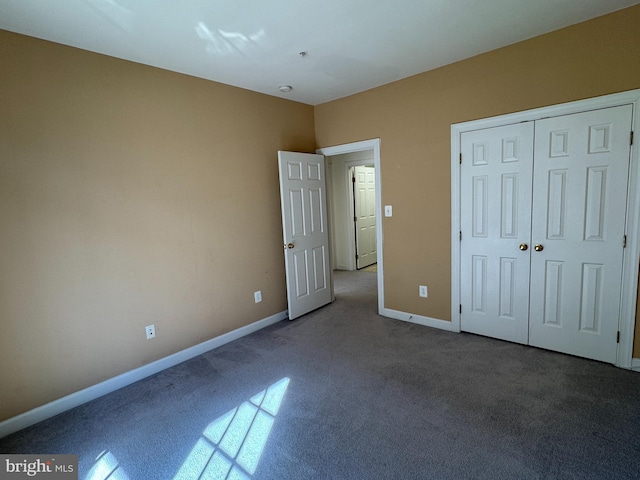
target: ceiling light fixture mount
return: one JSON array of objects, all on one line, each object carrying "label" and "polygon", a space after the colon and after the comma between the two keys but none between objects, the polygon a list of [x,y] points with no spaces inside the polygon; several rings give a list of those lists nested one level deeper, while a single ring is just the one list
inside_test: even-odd
[{"label": "ceiling light fixture mount", "polygon": [[298,53],[300,54],[299,55],[304,58],[305,57],[308,55],[308,51],[302,51]]},{"label": "ceiling light fixture mount", "polygon": [[279,88],[280,92],[285,93],[291,92],[293,89],[293,87],[289,85],[281,85]]}]

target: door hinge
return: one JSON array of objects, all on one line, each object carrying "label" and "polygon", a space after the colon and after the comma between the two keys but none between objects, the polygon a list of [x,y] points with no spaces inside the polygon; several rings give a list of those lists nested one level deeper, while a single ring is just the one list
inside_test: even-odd
[{"label": "door hinge", "polygon": [[462,238],[462,233],[460,230],[459,235],[459,239],[461,242]]},{"label": "door hinge", "polygon": [[616,343],[620,343],[620,331],[617,332]]},{"label": "door hinge", "polygon": [[352,176],[352,183],[355,183],[356,181],[355,175],[353,178]]},{"label": "door hinge", "polygon": [[355,221],[353,222],[357,222],[357,216],[354,216],[353,220]]},{"label": "door hinge", "polygon": [[459,312],[461,315],[462,311],[462,306],[460,303],[459,308]]},{"label": "door hinge", "polygon": [[460,153],[459,156],[459,164],[463,163],[462,162],[462,153]]},{"label": "door hinge", "polygon": [[356,260],[359,260],[359,256],[360,255],[356,254]]},{"label": "door hinge", "polygon": [[632,130],[630,133],[630,145],[633,145],[634,136],[634,132]]},{"label": "door hinge", "polygon": [[627,244],[627,237],[625,234],[623,237],[623,248],[626,248]]}]

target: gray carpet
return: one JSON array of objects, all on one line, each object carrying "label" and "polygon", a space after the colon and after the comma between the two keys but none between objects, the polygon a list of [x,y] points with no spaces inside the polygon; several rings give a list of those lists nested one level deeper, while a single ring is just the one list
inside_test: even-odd
[{"label": "gray carpet", "polygon": [[640,375],[605,364],[467,334],[454,334],[376,316],[376,274],[367,272],[336,272],[336,302],[293,322],[284,321],[142,381],[0,440],[1,453],[72,453],[80,455],[80,478],[86,478],[98,455],[118,462],[118,468],[110,478],[171,479],[202,444],[203,432],[214,421],[285,377],[290,379],[260,459],[252,476],[246,473],[244,478],[267,479],[445,479],[640,478]]}]

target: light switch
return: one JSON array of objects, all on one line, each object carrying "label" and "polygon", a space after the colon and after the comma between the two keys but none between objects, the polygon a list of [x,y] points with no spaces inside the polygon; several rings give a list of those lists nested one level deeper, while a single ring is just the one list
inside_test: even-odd
[{"label": "light switch", "polygon": [[392,217],[392,206],[390,205],[385,205],[384,209],[384,213],[385,217]]}]

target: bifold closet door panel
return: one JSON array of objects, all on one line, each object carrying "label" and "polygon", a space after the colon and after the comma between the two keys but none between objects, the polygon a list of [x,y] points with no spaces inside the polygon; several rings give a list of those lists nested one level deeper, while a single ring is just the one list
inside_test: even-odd
[{"label": "bifold closet door panel", "polygon": [[529,344],[535,346],[607,362],[615,363],[617,350],[616,337],[618,332],[630,147],[629,142],[633,108],[628,105],[535,121],[535,135],[532,214]]},{"label": "bifold closet door panel", "polygon": [[460,261],[461,295],[461,330],[525,344],[528,342],[529,284],[531,206],[534,123],[528,122],[463,133],[461,137],[461,257]]}]

